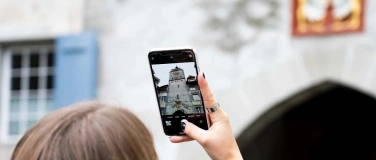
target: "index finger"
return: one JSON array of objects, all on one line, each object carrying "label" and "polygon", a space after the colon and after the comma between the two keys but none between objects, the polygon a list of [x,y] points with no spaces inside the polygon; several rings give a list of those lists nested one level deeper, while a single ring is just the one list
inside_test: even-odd
[{"label": "index finger", "polygon": [[[198,83],[201,91],[201,95],[202,95],[205,107],[206,108],[210,108],[214,107],[217,103],[217,102],[213,94],[210,89],[208,84],[202,72],[200,72],[198,76]],[[224,111],[220,108],[218,108],[220,109],[212,113],[208,113],[210,114],[210,118],[213,123],[215,123],[221,120],[226,118],[226,115]]]}]

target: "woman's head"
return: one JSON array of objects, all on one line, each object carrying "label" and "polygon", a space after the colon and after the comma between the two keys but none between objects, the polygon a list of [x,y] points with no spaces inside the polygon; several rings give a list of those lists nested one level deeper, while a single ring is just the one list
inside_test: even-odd
[{"label": "woman's head", "polygon": [[134,114],[123,108],[114,106],[110,106],[97,102],[87,102],[72,105],[54,112],[46,116],[25,133],[24,137],[18,143],[12,156],[12,160],[43,160],[47,159],[52,160],[71,160],[75,159],[86,160],[156,160],[157,158],[151,135],[144,125]]}]

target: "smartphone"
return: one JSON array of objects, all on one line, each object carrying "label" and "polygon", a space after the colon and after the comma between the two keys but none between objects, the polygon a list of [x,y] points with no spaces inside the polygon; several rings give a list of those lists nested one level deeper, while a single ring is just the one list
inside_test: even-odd
[{"label": "smartphone", "polygon": [[159,109],[162,123],[165,134],[169,136],[178,135],[185,135],[184,131],[181,129],[180,124],[182,119],[186,119],[188,121],[205,130],[208,130],[209,126],[203,99],[201,93],[198,83],[197,78],[199,71],[195,52],[193,48],[189,47],[183,47],[181,48],[159,49],[152,49],[148,54],[149,63],[155,91],[155,95],[158,102]]}]

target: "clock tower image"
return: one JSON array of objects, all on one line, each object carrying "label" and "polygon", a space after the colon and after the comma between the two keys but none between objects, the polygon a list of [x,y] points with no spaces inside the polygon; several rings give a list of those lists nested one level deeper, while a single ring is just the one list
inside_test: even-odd
[{"label": "clock tower image", "polygon": [[176,66],[176,67],[172,69],[169,73],[169,77],[168,92],[167,97],[168,95],[168,101],[166,107],[166,115],[171,115],[180,113],[181,114],[191,114],[196,111],[194,107],[193,107],[189,92],[189,90],[185,77],[184,70]]}]

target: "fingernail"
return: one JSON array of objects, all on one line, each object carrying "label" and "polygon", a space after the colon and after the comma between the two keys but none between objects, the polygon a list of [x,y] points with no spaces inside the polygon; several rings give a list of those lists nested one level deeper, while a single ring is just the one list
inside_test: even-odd
[{"label": "fingernail", "polygon": [[184,120],[182,120],[180,126],[183,131],[185,130],[186,125]]},{"label": "fingernail", "polygon": [[203,75],[204,79],[206,79],[205,76],[204,72]]}]

